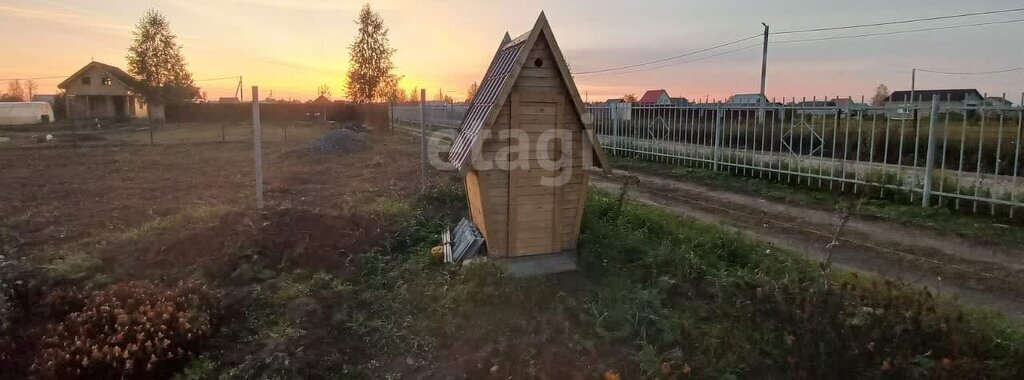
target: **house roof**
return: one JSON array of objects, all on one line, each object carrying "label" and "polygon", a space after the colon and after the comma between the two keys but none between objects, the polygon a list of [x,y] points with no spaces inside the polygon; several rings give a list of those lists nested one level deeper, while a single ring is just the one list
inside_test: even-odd
[{"label": "house roof", "polygon": [[532,30],[512,40],[506,33],[472,101],[449,153],[449,160],[455,168],[464,171],[478,152],[481,142],[478,138],[483,127],[494,123],[524,65],[529,52],[541,36],[545,39],[556,62],[556,66],[563,84],[569,93],[577,114],[584,129],[584,134],[592,146],[598,166],[608,170],[600,144],[590,124],[582,118],[585,108],[557,43],[554,38],[545,15],[542,11]]},{"label": "house roof", "polygon": [[59,84],[57,88],[64,89],[68,86],[67,85],[86,72],[90,67],[97,67],[132,90],[137,90],[142,87],[140,82],[129,74],[118,67],[106,64],[100,62],[92,61],[77,71]]},{"label": "house roof", "polygon": [[317,104],[332,104],[332,101],[325,96],[324,95],[320,95],[310,103]]},{"label": "house roof", "polygon": [[639,99],[638,103],[656,103],[660,98],[663,93],[666,97],[670,97],[665,89],[661,89],[659,90],[649,90],[645,92],[643,96]]},{"label": "house roof", "polygon": [[[968,96],[973,95],[978,99],[984,98],[978,90],[974,89],[937,89],[933,90],[913,90],[913,97],[921,101],[930,101],[933,95],[939,95],[941,101],[962,101],[966,100]],[[911,91],[903,90],[892,92],[884,101],[911,101]]]},{"label": "house roof", "polygon": [[995,96],[989,96],[991,97],[986,97],[985,100],[991,103],[999,103],[1003,105],[1011,105],[1014,103],[1013,102],[1003,97]]},{"label": "house roof", "polygon": [[736,94],[732,96],[728,99],[726,103],[737,104],[757,104],[764,98],[758,93],[753,93],[751,94]]}]

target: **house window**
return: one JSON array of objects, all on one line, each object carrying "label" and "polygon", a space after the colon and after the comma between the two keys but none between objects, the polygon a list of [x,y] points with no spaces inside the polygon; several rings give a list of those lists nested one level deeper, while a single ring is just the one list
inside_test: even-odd
[{"label": "house window", "polygon": [[87,76],[83,76],[81,80],[82,85],[91,85],[91,77]]},{"label": "house window", "polygon": [[101,84],[104,86],[110,86],[112,85],[112,81],[110,77],[103,77],[101,80]]}]

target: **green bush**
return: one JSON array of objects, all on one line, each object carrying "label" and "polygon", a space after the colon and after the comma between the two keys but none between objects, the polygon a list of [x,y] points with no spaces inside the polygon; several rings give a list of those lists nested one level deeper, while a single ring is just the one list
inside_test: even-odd
[{"label": "green bush", "polygon": [[87,301],[82,311],[69,314],[63,321],[49,325],[32,369],[35,375],[44,378],[149,378],[169,375],[179,364],[188,359],[213,332],[216,318],[217,296],[201,282],[184,282],[168,289],[148,282],[132,282],[113,285],[92,295]]}]

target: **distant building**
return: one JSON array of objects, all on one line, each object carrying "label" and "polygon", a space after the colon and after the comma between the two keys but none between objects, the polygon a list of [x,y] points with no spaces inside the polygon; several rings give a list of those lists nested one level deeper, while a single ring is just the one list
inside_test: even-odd
[{"label": "distant building", "polygon": [[55,106],[55,102],[57,98],[57,95],[49,94],[38,94],[32,96],[30,102],[43,102],[50,103],[51,107]]},{"label": "distant building", "polygon": [[794,103],[796,115],[802,115],[825,116],[838,114],[840,111],[835,101],[823,100],[814,100],[806,101],[807,100]]},{"label": "distant building", "polygon": [[682,107],[689,106],[690,102],[687,98],[683,97],[678,97],[676,98],[671,98],[671,104],[678,107]]},{"label": "distant building", "polygon": [[649,90],[644,93],[642,97],[638,100],[638,104],[643,105],[673,105],[672,99],[669,95],[665,89],[661,89],[659,90]]},{"label": "distant building", "polygon": [[226,104],[236,104],[240,103],[240,101],[238,97],[220,97],[217,102],[217,103]]},{"label": "distant building", "polygon": [[1012,102],[1002,97],[993,96],[985,98],[984,103],[986,108],[985,113],[986,117],[995,118],[1002,116],[1007,116],[1014,117],[1017,113],[1017,109],[1013,108],[1013,102]]},{"label": "distant building", "polygon": [[1013,107],[1013,102],[1001,97],[993,96],[985,98],[985,105],[991,107]]},{"label": "distant building", "polygon": [[986,100],[977,89],[937,89],[935,90],[913,90],[913,98],[918,100],[912,102],[911,91],[902,90],[893,92],[885,99],[884,104],[886,108],[886,117],[890,119],[905,120],[914,118],[914,112],[917,111],[917,118],[925,118],[929,116],[932,99],[933,95],[939,95],[939,106],[941,111],[969,116],[974,113],[967,108],[981,106]]},{"label": "distant building", "polygon": [[725,104],[732,106],[753,106],[763,104],[768,105],[769,103],[766,97],[756,93],[754,94],[737,94],[729,97]]},{"label": "distant building", "polygon": [[626,121],[631,120],[632,104],[627,102],[622,99],[608,99],[605,103],[609,113],[609,117],[614,120]]},{"label": "distant building", "polygon": [[837,98],[832,100],[838,108],[842,109],[845,112],[849,112],[853,116],[858,117],[862,116],[869,107],[868,104],[854,101],[852,98],[849,97],[845,98]]},{"label": "distant building", "polygon": [[[66,91],[66,113],[68,119],[101,119],[124,120],[147,117],[150,113],[145,103],[135,95],[140,92],[140,83],[130,75],[119,68],[98,62],[93,61],[83,67],[59,84],[58,88]],[[161,109],[158,114],[163,114]]]},{"label": "distant building", "polygon": [[318,95],[314,100],[309,102],[316,104],[320,104],[329,105],[334,102],[326,96],[322,95]]}]

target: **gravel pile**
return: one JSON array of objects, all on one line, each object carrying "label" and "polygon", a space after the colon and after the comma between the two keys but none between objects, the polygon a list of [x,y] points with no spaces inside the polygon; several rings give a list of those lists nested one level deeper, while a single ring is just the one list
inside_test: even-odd
[{"label": "gravel pile", "polygon": [[309,148],[311,153],[323,154],[326,153],[352,153],[364,151],[368,148],[368,143],[365,134],[347,129],[340,129],[328,132],[327,134],[310,142]]}]

